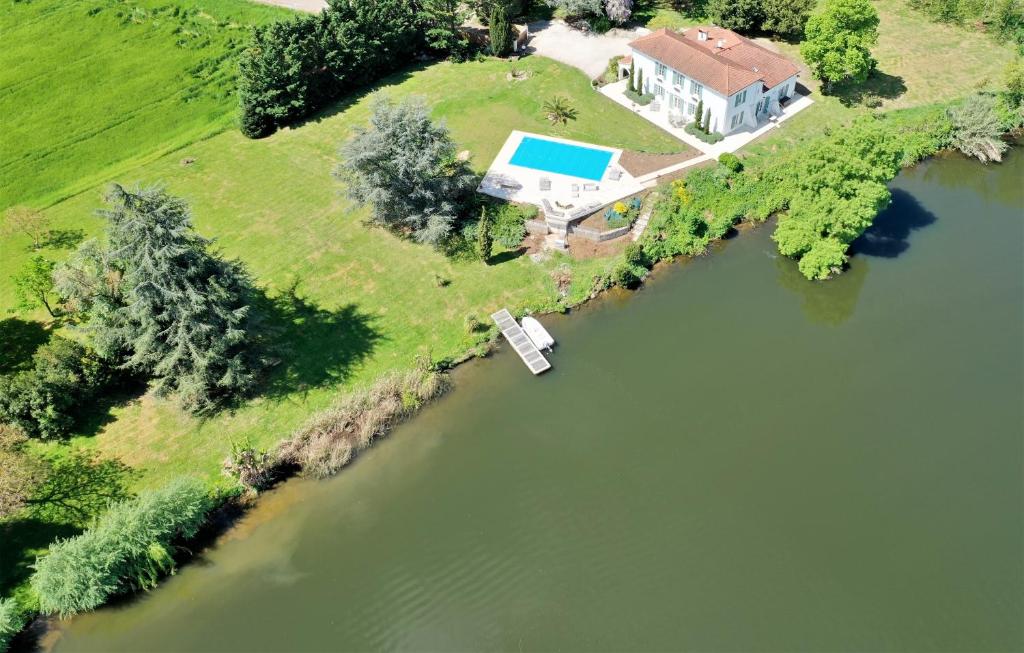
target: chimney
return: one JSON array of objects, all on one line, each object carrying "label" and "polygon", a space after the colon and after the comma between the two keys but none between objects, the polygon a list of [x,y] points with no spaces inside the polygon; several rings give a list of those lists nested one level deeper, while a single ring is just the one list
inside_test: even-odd
[{"label": "chimney", "polygon": [[725,39],[718,39],[715,46],[719,49],[720,49],[724,48],[725,44]]},{"label": "chimney", "polygon": [[702,29],[698,29],[698,40],[701,41],[707,41],[708,37],[708,33],[706,30]]}]

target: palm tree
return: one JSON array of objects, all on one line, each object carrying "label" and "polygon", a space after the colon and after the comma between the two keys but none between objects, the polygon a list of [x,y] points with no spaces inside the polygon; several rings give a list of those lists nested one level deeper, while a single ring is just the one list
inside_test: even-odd
[{"label": "palm tree", "polygon": [[556,96],[544,103],[543,110],[546,118],[553,124],[565,124],[570,120],[575,120],[578,114],[577,110],[570,105],[567,98],[560,96]]}]

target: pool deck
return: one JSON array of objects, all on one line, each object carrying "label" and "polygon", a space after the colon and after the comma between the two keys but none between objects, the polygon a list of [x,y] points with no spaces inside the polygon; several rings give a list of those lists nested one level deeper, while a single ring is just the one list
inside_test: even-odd
[{"label": "pool deck", "polygon": [[[509,201],[533,204],[545,211],[544,200],[550,205],[569,213],[581,211],[586,207],[590,207],[586,214],[580,214],[580,218],[616,201],[642,191],[646,186],[623,169],[618,163],[622,150],[587,143],[523,132],[516,130],[511,133],[488,170],[478,189],[482,193]],[[560,174],[514,165],[510,162],[523,138],[528,136],[533,138],[610,152],[612,157],[600,181]],[[551,190],[541,190],[541,179],[551,180]],[[611,170],[621,170],[620,179],[612,179]],[[597,185],[597,189],[583,190],[585,184]],[[574,195],[572,187],[575,183],[581,189]]]}]

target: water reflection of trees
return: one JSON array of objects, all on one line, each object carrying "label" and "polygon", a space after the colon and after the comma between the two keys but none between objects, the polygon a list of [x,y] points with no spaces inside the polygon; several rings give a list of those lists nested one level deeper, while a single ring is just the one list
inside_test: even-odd
[{"label": "water reflection of trees", "polygon": [[779,284],[802,298],[802,309],[807,318],[815,323],[837,326],[853,316],[869,267],[868,259],[862,257],[852,261],[848,269],[842,274],[827,281],[808,281],[799,271],[797,266],[793,260],[779,255],[775,260]]},{"label": "water reflection of trees", "polygon": [[[994,201],[1019,211],[1024,202],[1024,144],[1018,144],[1007,152],[1002,163],[983,164],[955,153],[941,154],[941,160],[926,162],[909,171],[911,175],[918,174],[923,181],[934,184],[946,189],[960,189],[969,190],[988,201]],[[1001,166],[1010,169],[1007,174],[985,174],[988,170],[987,166]]]}]

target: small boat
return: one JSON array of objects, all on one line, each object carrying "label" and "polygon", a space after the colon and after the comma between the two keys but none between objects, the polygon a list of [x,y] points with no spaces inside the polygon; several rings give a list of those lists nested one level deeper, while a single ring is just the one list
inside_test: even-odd
[{"label": "small boat", "polygon": [[528,316],[524,316],[521,321],[521,325],[525,333],[538,349],[546,349],[550,351],[555,342],[553,338],[535,318]]}]

